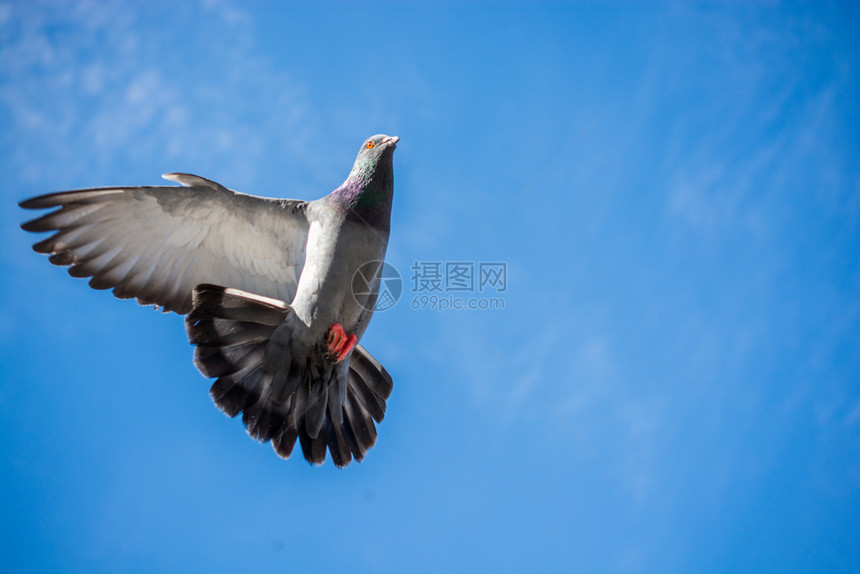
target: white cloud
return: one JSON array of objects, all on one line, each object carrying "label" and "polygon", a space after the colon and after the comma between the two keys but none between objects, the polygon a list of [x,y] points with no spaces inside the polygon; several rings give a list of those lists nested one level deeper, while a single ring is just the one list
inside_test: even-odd
[{"label": "white cloud", "polygon": [[[768,233],[763,228],[781,202],[790,202],[798,187],[819,175],[813,194],[843,186],[842,157],[832,157],[836,121],[833,102],[845,82],[846,70],[833,63],[832,69],[818,70],[819,81],[811,80],[804,52],[829,50],[829,36],[816,25],[788,19],[771,25],[744,21],[740,16],[714,15],[690,11],[683,17],[713,31],[721,41],[696,53],[678,57],[675,66],[655,66],[649,84],[664,87],[663,98],[697,102],[670,124],[665,162],[670,172],[666,193],[666,213],[669,221],[681,221],[705,235],[723,234],[730,229]],[[654,103],[663,114],[661,98],[654,97]]]},{"label": "white cloud", "polygon": [[[302,96],[303,90],[256,48],[253,22],[230,2],[206,2],[204,7],[189,5],[171,9],[171,17],[192,19],[198,24],[192,29],[159,26],[159,7],[147,8],[135,3],[109,1],[60,4],[28,3],[5,5],[1,12],[11,28],[0,54],[0,58],[9,64],[0,81],[0,101],[11,121],[4,137],[20,178],[36,186],[129,184],[150,182],[104,181],[91,172],[111,173],[117,166],[129,163],[152,171],[153,180],[165,171],[213,168],[252,188],[259,183],[256,167],[273,153],[283,157],[289,154],[253,113],[262,115],[298,148],[308,135],[308,104]],[[163,45],[183,45],[174,58],[163,59]],[[213,41],[206,33],[215,35],[231,41]]]}]

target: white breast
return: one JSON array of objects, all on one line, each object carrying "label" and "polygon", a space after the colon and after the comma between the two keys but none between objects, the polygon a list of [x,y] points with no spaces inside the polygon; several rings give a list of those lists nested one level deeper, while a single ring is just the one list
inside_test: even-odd
[{"label": "white breast", "polygon": [[309,230],[306,259],[292,306],[299,319],[309,327],[308,332],[309,339],[322,338],[333,321],[339,323],[349,332],[354,332],[364,309],[352,292],[353,278],[360,267],[370,261],[383,261],[388,239],[387,234],[371,227],[325,214],[313,220]]}]

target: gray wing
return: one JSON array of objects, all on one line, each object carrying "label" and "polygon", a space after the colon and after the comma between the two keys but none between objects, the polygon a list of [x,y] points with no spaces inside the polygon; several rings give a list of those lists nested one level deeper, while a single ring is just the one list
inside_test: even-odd
[{"label": "gray wing", "polygon": [[191,311],[192,290],[197,284],[208,283],[236,288],[289,302],[293,299],[304,262],[308,230],[305,202],[264,198],[238,193],[202,177],[179,173],[162,176],[187,186],[102,188],[55,193],[23,201],[18,205],[27,209],[60,208],[22,225],[23,230],[37,232],[56,231],[52,236],[33,245],[35,251],[51,255],[51,263],[70,267],[69,274],[75,277],[92,277],[89,283],[95,289],[111,289],[118,298],[137,298],[141,304],[154,304],[181,314]]}]

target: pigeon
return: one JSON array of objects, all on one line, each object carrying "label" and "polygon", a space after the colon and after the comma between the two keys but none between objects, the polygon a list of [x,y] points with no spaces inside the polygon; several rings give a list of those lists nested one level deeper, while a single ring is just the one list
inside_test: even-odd
[{"label": "pigeon", "polygon": [[371,319],[379,290],[379,277],[388,242],[393,194],[393,153],[400,138],[379,134],[364,141],[346,181],[328,195],[313,201],[263,198],[236,192],[206,178],[180,172],[162,176],[183,186],[109,187],[54,193],[22,201],[19,205],[26,209],[59,208],[20,226],[28,232],[55,232],[32,247],[36,252],[50,255],[49,262],[66,267],[72,277],[90,277],[89,285],[96,289],[113,289],[113,295],[184,315],[188,340],[194,347],[194,364],[204,376],[215,379],[209,393],[216,406],[231,418],[241,414],[248,435],[262,442],[270,441],[279,457],[289,458],[298,440],[305,459],[313,465],[323,464],[327,450],[335,466],[345,468],[353,459],[360,462],[378,439],[375,423],[382,422],[393,387],[392,377],[359,342]]}]

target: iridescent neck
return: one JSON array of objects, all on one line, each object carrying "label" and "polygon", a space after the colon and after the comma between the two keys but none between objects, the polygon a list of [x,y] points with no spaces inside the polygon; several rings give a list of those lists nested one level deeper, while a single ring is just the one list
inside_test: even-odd
[{"label": "iridescent neck", "polygon": [[342,207],[378,222],[389,219],[393,195],[393,164],[392,159],[389,155],[376,161],[364,160],[356,161],[346,181],[330,195],[331,199]]}]

